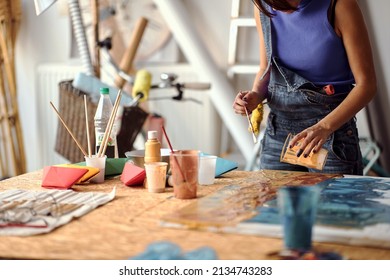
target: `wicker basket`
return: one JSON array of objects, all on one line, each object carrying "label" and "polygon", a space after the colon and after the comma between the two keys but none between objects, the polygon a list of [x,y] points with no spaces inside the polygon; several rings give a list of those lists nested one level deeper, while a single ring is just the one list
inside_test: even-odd
[{"label": "wicker basket", "polygon": [[[87,94],[87,108],[89,125],[89,130],[91,145],[94,149],[95,140],[94,127],[94,115],[97,108],[97,104],[91,101],[90,96],[86,93],[77,89],[72,86],[72,80],[59,82],[59,111],[63,119],[78,141],[85,151],[88,151],[88,146],[86,134],[86,130],[85,113],[83,96]],[[68,160],[73,163],[77,162],[84,161],[84,155],[77,146],[73,139],[63,125],[59,121],[57,129],[57,136],[56,140],[55,151]]]},{"label": "wicker basket", "polygon": [[[94,117],[97,107],[97,103],[93,101],[90,96],[86,93],[77,89],[72,86],[72,80],[59,82],[59,90],[60,94],[59,103],[59,112],[67,125],[86,152],[88,147],[86,132],[85,114],[83,96],[87,94],[87,108],[89,124],[89,131],[93,154],[95,149]],[[118,150],[119,157],[125,157],[125,152],[133,150],[133,144],[138,134],[141,130],[148,114],[140,108],[136,107],[124,107],[123,112],[120,131],[117,136]],[[59,123],[57,130],[57,136],[56,140],[55,151],[68,160],[73,163],[77,162],[84,161],[84,156],[64,126]]]}]

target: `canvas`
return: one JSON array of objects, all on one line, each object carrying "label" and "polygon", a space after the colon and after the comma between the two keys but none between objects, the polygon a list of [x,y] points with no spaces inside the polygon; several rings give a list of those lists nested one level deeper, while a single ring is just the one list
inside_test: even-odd
[{"label": "canvas", "polygon": [[282,238],[282,228],[280,224],[276,198],[276,191],[278,187],[286,185],[318,185],[322,188],[316,223],[314,227],[313,240],[320,242],[328,242],[355,245],[364,245],[390,248],[390,178],[353,176],[340,177],[327,174],[292,172],[284,171],[262,171],[256,182],[253,178],[246,184],[234,186],[227,186],[212,194],[201,199],[163,218],[162,225],[192,229],[218,231],[234,233],[266,236]]}]

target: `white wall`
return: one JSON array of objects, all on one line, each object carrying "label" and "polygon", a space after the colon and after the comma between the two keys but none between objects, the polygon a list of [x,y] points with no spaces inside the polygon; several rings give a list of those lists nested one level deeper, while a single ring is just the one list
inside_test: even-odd
[{"label": "white wall", "polygon": [[373,1],[361,0],[359,2],[364,10],[370,35],[372,46],[378,84],[378,91],[373,101],[369,104],[368,109],[370,116],[371,130],[373,133],[373,137],[381,150],[379,163],[388,173],[390,169],[390,148],[389,144],[390,138],[390,123],[389,119],[390,97],[390,69],[389,65],[390,61],[389,47],[390,43],[390,31],[388,27],[390,20],[388,14],[390,3],[384,0]]},{"label": "white wall", "polygon": [[[28,172],[40,168],[40,152],[37,144],[44,135],[37,135],[37,127],[45,124],[37,123],[37,101],[36,96],[40,94],[36,90],[37,65],[47,62],[63,63],[69,61],[70,39],[70,27],[68,19],[59,14],[56,4],[37,18],[32,0],[22,0],[23,16],[17,41],[16,58],[17,83],[19,100],[19,107],[24,136],[28,167]],[[182,0],[191,12],[192,20],[197,30],[221,71],[226,71],[227,64],[229,31],[231,0],[214,0],[210,1]],[[378,52],[374,55],[381,60],[381,76],[390,77],[390,36],[389,32],[390,20],[388,13],[390,9],[390,2],[386,0],[358,0],[368,8],[365,15],[372,24],[375,42]],[[251,47],[244,50],[251,59],[257,56],[257,47]],[[257,44],[257,39],[251,35],[246,37],[245,44],[252,46]],[[390,89],[390,80],[385,78],[383,89]],[[233,101],[234,93],[226,96]]]},{"label": "white wall", "polygon": [[22,12],[23,14],[16,44],[16,65],[17,85],[20,117],[23,131],[27,161],[27,170],[30,171],[38,169],[41,161],[39,147],[38,143],[43,135],[37,135],[38,125],[45,125],[37,123],[37,96],[38,96],[36,79],[37,77],[37,66],[42,63],[47,62],[62,62],[67,61],[69,56],[67,52],[70,43],[69,22],[66,18],[60,17],[56,9],[50,9],[45,12],[38,18],[35,13],[34,1],[28,0],[22,0]]},{"label": "white wall", "polygon": [[364,12],[367,22],[370,34],[370,36],[374,53],[374,61],[376,65],[376,73],[380,84],[379,86],[380,90],[385,91],[389,97],[390,95],[390,46],[390,19],[389,15],[390,7],[390,1],[386,0],[377,0],[373,1],[365,0],[358,0],[365,9]]}]

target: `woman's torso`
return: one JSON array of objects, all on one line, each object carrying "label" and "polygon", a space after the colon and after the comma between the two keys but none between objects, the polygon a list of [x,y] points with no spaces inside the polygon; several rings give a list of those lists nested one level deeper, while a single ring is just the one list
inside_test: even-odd
[{"label": "woman's torso", "polygon": [[272,41],[272,52],[274,57],[277,57],[283,66],[293,71],[304,78],[316,84],[321,85],[333,84],[333,85],[354,83],[353,75],[349,65],[347,55],[342,40],[335,32],[328,19],[328,10],[332,0],[302,0],[298,7],[298,11],[288,13],[277,11],[273,11],[276,15],[271,19]]}]

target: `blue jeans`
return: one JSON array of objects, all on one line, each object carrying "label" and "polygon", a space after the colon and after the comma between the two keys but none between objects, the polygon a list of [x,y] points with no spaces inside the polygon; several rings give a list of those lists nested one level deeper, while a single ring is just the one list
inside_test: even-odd
[{"label": "blue jeans", "polygon": [[297,165],[280,162],[280,157],[284,143],[289,133],[296,134],[309,127],[317,123],[339,105],[345,98],[349,92],[337,92],[333,95],[329,96],[323,93],[313,84],[289,70],[278,65],[278,61],[274,60],[271,70],[271,75],[267,100],[270,108],[270,113],[267,122],[265,133],[261,143],[260,156],[260,169],[300,171],[362,175],[363,171],[362,157],[359,145],[359,140],[355,117],[331,134],[322,147],[328,151],[328,156],[323,170],[312,169]]}]

